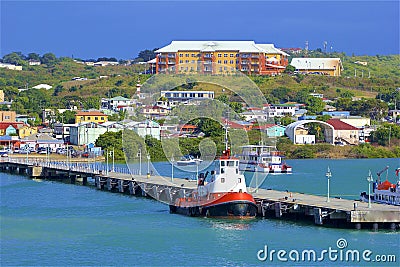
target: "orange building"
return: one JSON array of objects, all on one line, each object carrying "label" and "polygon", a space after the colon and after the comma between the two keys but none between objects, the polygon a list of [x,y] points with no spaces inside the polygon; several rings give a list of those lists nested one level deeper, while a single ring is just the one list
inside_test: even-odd
[{"label": "orange building", "polygon": [[279,49],[275,48],[273,44],[257,44],[253,41],[172,41],[171,44],[157,50],[156,65],[156,73],[167,71],[175,73],[193,72],[207,74],[220,74],[238,71],[248,74],[269,75],[277,75],[284,71],[288,63],[287,54]]}]

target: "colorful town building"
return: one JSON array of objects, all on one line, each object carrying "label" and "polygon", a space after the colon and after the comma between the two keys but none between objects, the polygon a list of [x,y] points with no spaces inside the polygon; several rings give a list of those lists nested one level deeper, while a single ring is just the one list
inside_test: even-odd
[{"label": "colorful town building", "polygon": [[80,111],[76,113],[75,118],[75,123],[84,123],[88,122],[101,123],[108,121],[108,115],[105,115],[105,114],[98,111]]}]

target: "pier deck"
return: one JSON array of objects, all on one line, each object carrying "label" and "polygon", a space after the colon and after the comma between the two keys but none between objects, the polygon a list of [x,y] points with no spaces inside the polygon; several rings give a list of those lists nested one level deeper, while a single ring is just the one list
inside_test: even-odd
[{"label": "pier deck", "polygon": [[[273,218],[303,220],[311,220],[317,225],[331,225],[339,227],[347,227],[352,226],[358,229],[365,228],[371,229],[385,228],[400,229],[400,207],[373,203],[369,209],[368,204],[355,200],[330,198],[328,202],[326,197],[290,192],[263,189],[259,189],[252,194],[257,203],[259,216]],[[2,158],[0,162],[0,171],[15,172],[37,178],[69,180],[73,183],[80,180],[85,185],[89,177],[95,181],[95,186],[100,189],[135,195],[150,196],[166,203],[174,203],[176,198],[188,197],[197,186],[195,180],[176,178],[172,181],[170,177],[152,176],[133,174],[127,169],[118,169],[114,173],[108,170],[96,168],[89,164],[77,164],[69,165],[62,162],[35,162],[22,159]]]}]

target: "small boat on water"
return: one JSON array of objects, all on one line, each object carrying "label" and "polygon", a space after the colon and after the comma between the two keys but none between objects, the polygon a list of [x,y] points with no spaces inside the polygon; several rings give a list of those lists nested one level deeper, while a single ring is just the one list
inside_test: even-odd
[{"label": "small boat on water", "polygon": [[267,173],[292,173],[292,167],[282,162],[283,154],[281,151],[277,151],[274,146],[256,145],[248,145],[246,146],[242,146],[242,153],[238,155],[240,159],[239,166],[240,171],[258,172]]},{"label": "small boat on water", "polygon": [[173,205],[170,205],[170,212],[193,216],[219,217],[228,218],[251,218],[256,216],[257,208],[256,203],[251,194],[247,193],[245,179],[244,175],[239,172],[239,159],[230,155],[230,150],[226,149],[221,157],[215,162],[215,170],[211,172],[211,179],[207,181],[208,172],[199,174],[197,188],[189,196],[177,199]]},{"label": "small boat on water", "polygon": [[203,161],[200,159],[192,157],[194,156],[188,155],[186,155],[181,158],[181,159],[177,161],[177,165],[180,166],[184,166],[200,164]]},{"label": "small boat on water", "polygon": [[[381,183],[380,175],[390,167],[387,167],[381,171],[377,173],[378,179],[373,184],[373,193],[369,196],[367,192],[362,192],[360,196],[360,200],[364,202],[369,202],[369,197],[371,200],[371,202],[384,204],[400,206],[400,179],[394,184],[387,179]],[[397,177],[399,176],[400,168],[397,168],[395,172]]]}]

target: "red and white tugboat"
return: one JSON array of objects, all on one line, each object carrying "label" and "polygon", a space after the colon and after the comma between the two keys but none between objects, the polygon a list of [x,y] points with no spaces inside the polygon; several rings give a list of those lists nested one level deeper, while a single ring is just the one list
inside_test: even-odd
[{"label": "red and white tugboat", "polygon": [[211,179],[207,181],[208,172],[205,174],[201,173],[198,178],[198,187],[192,192],[191,196],[176,199],[174,205],[170,205],[170,209],[171,213],[178,213],[191,216],[222,217],[227,218],[251,218],[256,216],[257,210],[256,202],[251,194],[247,193],[246,185],[244,176],[239,170],[239,159],[230,155],[230,150],[226,145],[225,150],[220,158],[215,162],[215,170],[211,172]]}]

